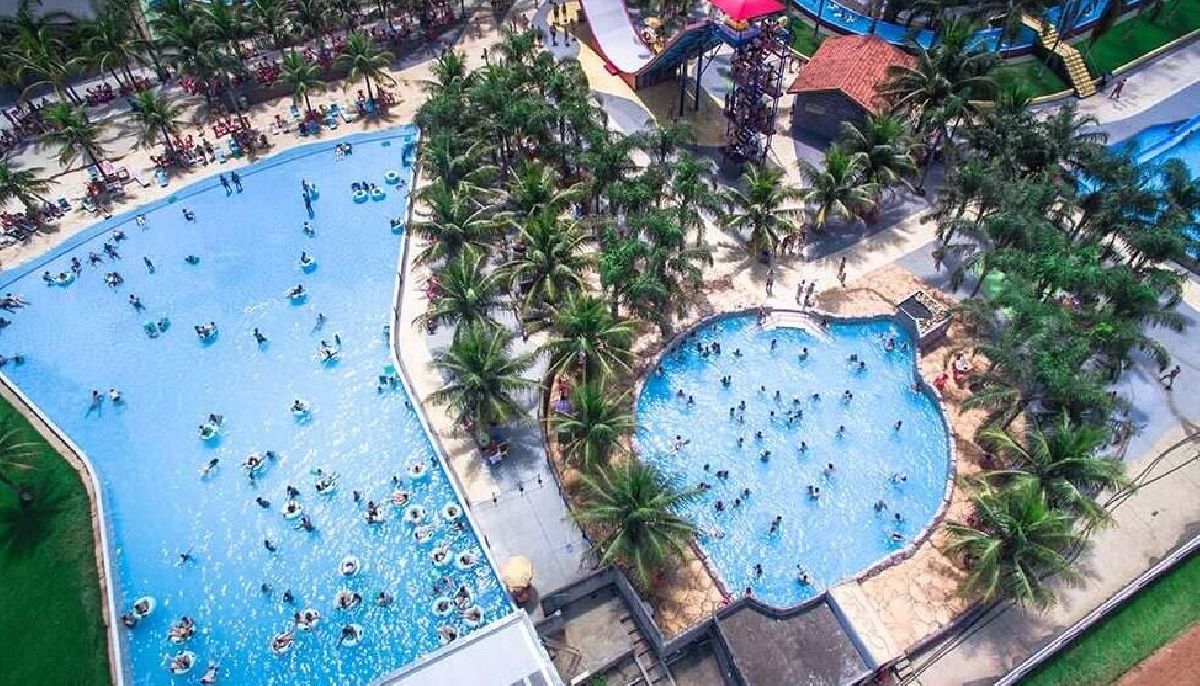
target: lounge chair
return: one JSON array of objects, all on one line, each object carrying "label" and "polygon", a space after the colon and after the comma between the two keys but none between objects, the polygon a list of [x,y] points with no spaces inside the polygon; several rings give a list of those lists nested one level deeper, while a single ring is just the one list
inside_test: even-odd
[{"label": "lounge chair", "polygon": [[167,171],[160,167],[155,171],[155,178],[158,183],[159,187],[167,187],[169,178]]},{"label": "lounge chair", "polygon": [[94,199],[91,197],[84,197],[81,202],[81,209],[82,209],[92,214],[99,214],[100,210]]},{"label": "lounge chair", "polygon": [[64,197],[57,199],[56,204],[59,209],[65,212],[70,210],[71,206],[69,200]]}]

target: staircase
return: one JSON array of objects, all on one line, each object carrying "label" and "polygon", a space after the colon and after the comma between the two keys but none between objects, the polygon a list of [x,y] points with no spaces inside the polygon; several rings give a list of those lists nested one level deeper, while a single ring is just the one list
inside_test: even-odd
[{"label": "staircase", "polygon": [[1061,38],[1053,25],[1025,13],[1022,17],[1022,23],[1034,31],[1043,47],[1055,53],[1062,59],[1078,98],[1085,98],[1097,94],[1093,79],[1081,55],[1076,49]]},{"label": "staircase", "polygon": [[637,683],[641,686],[676,686],[670,673],[658,658],[641,634],[632,618],[627,615],[619,620],[632,641],[632,657],[641,675],[641,680],[636,680],[631,683]]}]

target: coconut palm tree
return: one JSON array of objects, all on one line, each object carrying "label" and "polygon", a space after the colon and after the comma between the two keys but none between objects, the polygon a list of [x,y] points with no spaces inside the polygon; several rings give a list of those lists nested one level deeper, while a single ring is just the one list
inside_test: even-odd
[{"label": "coconut palm tree", "polygon": [[624,464],[600,470],[594,474],[584,474],[585,501],[574,513],[574,518],[582,524],[595,526],[601,532],[592,549],[601,564],[618,564],[632,572],[635,580],[645,589],[652,585],[655,576],[684,553],[696,531],[694,523],[678,512],[696,496],[696,491],[685,490],[666,478],[654,468],[638,461],[629,461]]},{"label": "coconut palm tree", "polygon": [[270,38],[272,47],[280,51],[287,43],[290,37],[289,14],[288,4],[283,0],[252,0],[247,6],[247,13],[254,26],[256,33],[264,34]]},{"label": "coconut palm tree", "polygon": [[803,197],[801,190],[783,182],[783,170],[750,164],[741,176],[741,189],[734,187],[727,188],[724,193],[724,199],[729,211],[721,220],[723,226],[745,236],[745,244],[750,255],[756,257],[773,253],[783,234],[792,234],[797,228],[795,219],[799,216],[799,208],[783,208],[788,201]]},{"label": "coconut palm tree", "polygon": [[26,85],[23,95],[42,85],[50,85],[59,97],[76,104],[85,102],[69,83],[76,74],[79,61],[67,58],[68,52],[63,41],[55,37],[50,27],[41,21],[29,24],[23,24],[17,34],[15,42],[7,52],[12,58],[10,69],[15,81]]},{"label": "coconut palm tree", "polygon": [[712,162],[681,151],[677,155],[670,169],[670,181],[666,194],[674,206],[672,212],[679,227],[685,231],[696,230],[695,246],[699,247],[705,244],[705,214],[715,215],[721,208],[721,197],[709,180],[713,169]]},{"label": "coconut palm tree", "polygon": [[411,229],[430,243],[417,254],[416,261],[426,263],[445,258],[453,258],[470,245],[484,253],[501,226],[508,222],[508,216],[496,211],[496,205],[479,200],[468,187],[451,188],[445,182],[439,180],[419,190],[416,197],[423,205],[422,214],[423,218],[413,223]]},{"label": "coconut palm tree", "polygon": [[293,49],[283,53],[280,75],[280,81],[291,91],[294,102],[298,103],[302,98],[306,112],[313,112],[310,101],[310,93],[324,89],[325,85],[319,65],[311,62]]},{"label": "coconut palm tree", "polygon": [[[34,216],[38,208],[48,202],[44,196],[49,191],[52,181],[40,175],[45,169],[38,167],[34,167],[23,169],[19,168],[8,159],[0,161],[0,208],[12,200],[17,200],[27,209],[29,216]],[[0,449],[4,441],[0,440]]]},{"label": "coconut palm tree", "polygon": [[445,324],[456,326],[456,336],[466,331],[467,327],[476,325],[498,327],[499,323],[490,315],[499,307],[504,276],[496,271],[487,271],[485,254],[468,248],[449,261],[446,267],[436,272],[438,285],[436,299],[431,299],[426,312],[418,316],[416,321],[426,325],[438,325]]},{"label": "coconut palm tree", "polygon": [[291,16],[293,24],[298,27],[302,36],[307,39],[325,36],[333,30],[335,15],[329,6],[328,0],[295,0]]},{"label": "coconut palm tree", "polygon": [[560,375],[579,370],[585,383],[611,376],[618,371],[627,371],[632,358],[631,347],[633,341],[634,329],[631,321],[613,316],[604,300],[583,293],[570,293],[561,307],[555,310],[551,325],[553,337],[541,346],[541,351],[549,354],[550,368]]},{"label": "coconut palm tree", "polygon": [[801,196],[808,205],[812,226],[822,231],[832,218],[848,220],[876,206],[874,199],[878,191],[878,185],[866,179],[868,160],[867,154],[862,152],[851,152],[840,144],[833,144],[826,150],[823,165],[819,167],[804,159],[798,160],[800,176],[811,186],[804,190]]},{"label": "coconut palm tree", "polygon": [[43,145],[58,145],[58,163],[66,168],[81,156],[89,165],[98,166],[105,153],[99,141],[101,127],[88,120],[84,106],[75,107],[65,102],[57,102],[43,109],[42,116],[51,129],[40,136],[39,143]]},{"label": "coconut palm tree", "polygon": [[555,305],[561,302],[568,293],[584,290],[586,286],[585,276],[591,264],[591,256],[584,253],[585,237],[574,221],[561,218],[554,212],[544,209],[522,221],[517,243],[521,248],[513,259],[499,270],[510,281],[512,292],[520,294],[521,309],[527,313],[543,305]]},{"label": "coconut palm tree", "polygon": [[169,156],[173,151],[172,136],[178,136],[182,129],[184,123],[180,116],[183,110],[182,106],[170,102],[161,92],[149,90],[136,93],[132,99],[132,114],[140,129],[138,144],[148,147],[154,147],[161,137]]},{"label": "coconut palm tree", "polygon": [[1049,430],[1031,426],[1022,439],[1000,428],[984,428],[979,437],[982,445],[997,452],[1008,464],[1007,468],[988,472],[982,477],[1001,486],[1015,480],[1032,479],[1044,494],[1049,505],[1094,524],[1103,524],[1111,521],[1110,514],[1094,500],[1101,490],[1115,491],[1127,484],[1122,462],[1115,458],[1096,455],[1097,451],[1107,443],[1107,431],[1100,427],[1075,424],[1064,412]]},{"label": "coconut palm tree", "polygon": [[670,122],[664,125],[660,125],[653,119],[648,119],[644,126],[644,131],[634,134],[635,144],[650,155],[652,163],[661,166],[665,166],[669,160],[685,146],[695,144],[696,138],[692,127],[687,121],[677,122]]},{"label": "coconut palm tree", "polygon": [[513,334],[503,327],[472,324],[464,326],[449,347],[434,353],[432,366],[446,377],[445,386],[429,396],[429,400],[452,410],[457,420],[482,445],[487,439],[487,427],[508,422],[524,414],[525,410],[517,398],[518,394],[535,390],[538,386],[537,382],[524,378],[535,362],[535,356],[528,354],[512,356],[509,350]]},{"label": "coconut palm tree", "polygon": [[544,209],[551,211],[560,212],[572,203],[586,198],[586,184],[579,182],[567,188],[559,188],[559,176],[553,167],[534,161],[519,165],[507,184],[507,190],[510,201],[522,215],[529,215]]},{"label": "coconut palm tree", "polygon": [[862,153],[865,160],[862,174],[865,180],[875,184],[877,191],[881,192],[897,185],[910,185],[906,179],[917,170],[909,152],[909,145],[903,121],[892,113],[870,114],[861,127],[850,121],[842,122],[842,145],[851,154]]},{"label": "coconut palm tree", "polygon": [[27,440],[24,433],[15,427],[7,426],[0,433],[0,482],[14,494],[24,503],[30,502],[31,493],[17,479],[17,474],[30,472],[34,469],[33,460],[36,456],[35,444]]},{"label": "coconut palm tree", "polygon": [[110,7],[120,7],[118,3],[110,3],[96,18],[82,22],[80,26],[82,54],[76,59],[102,72],[110,72],[119,85],[125,83],[132,84],[134,79],[129,65],[139,60],[143,46],[140,41],[133,40],[131,22],[126,11],[106,9]]},{"label": "coconut palm tree", "polygon": [[1055,602],[1052,592],[1046,585],[1045,579],[1054,574],[1068,581],[1078,581],[1078,576],[1069,566],[1063,552],[1078,541],[1071,516],[1050,506],[1035,480],[1023,480],[1002,488],[984,487],[973,499],[975,510],[970,522],[948,522],[947,528],[953,540],[946,550],[950,553],[964,556],[969,570],[962,587],[963,593],[988,601],[1011,599],[1021,604],[1045,607]]},{"label": "coconut palm tree", "polygon": [[563,444],[564,453],[570,462],[586,472],[592,472],[607,465],[613,451],[619,449],[621,438],[630,434],[634,427],[634,419],[630,410],[631,396],[628,391],[618,394],[609,391],[603,381],[577,385],[571,392],[571,412],[553,415],[552,422]]},{"label": "coconut palm tree", "polygon": [[368,99],[373,101],[375,97],[372,87],[372,78],[377,83],[395,84],[395,79],[385,71],[395,58],[391,52],[379,49],[370,37],[358,31],[354,31],[347,36],[343,53],[336,60],[338,67],[348,71],[348,81],[355,82],[361,79],[365,81]]}]

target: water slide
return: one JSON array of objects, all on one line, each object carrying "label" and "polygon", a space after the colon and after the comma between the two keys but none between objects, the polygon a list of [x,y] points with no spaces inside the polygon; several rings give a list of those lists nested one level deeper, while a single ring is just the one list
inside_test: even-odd
[{"label": "water slide", "polygon": [[646,45],[632,23],[623,0],[580,0],[599,52],[609,66],[610,71],[621,76],[636,89],[650,86],[669,78],[680,63],[700,52],[715,46],[720,40],[712,22],[704,20],[690,24],[671,38],[660,53],[656,53]]}]

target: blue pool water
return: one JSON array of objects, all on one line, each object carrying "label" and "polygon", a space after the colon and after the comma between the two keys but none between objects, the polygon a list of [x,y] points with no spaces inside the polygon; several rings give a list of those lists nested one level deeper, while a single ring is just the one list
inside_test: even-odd
[{"label": "blue pool water", "polygon": [[[4,289],[33,301],[0,336],[0,353],[24,353],[26,362],[3,370],[91,458],[102,482],[115,565],[117,601],[122,612],[144,594],[158,599],[156,611],[127,634],[126,671],[137,684],[196,683],[210,659],[220,661],[222,684],[359,684],[439,647],[439,626],[471,627],[457,608],[442,616],[432,610],[435,599],[467,586],[486,623],[512,609],[469,522],[442,514],[446,505],[462,507],[402,386],[377,392],[377,378],[392,361],[387,336],[401,236],[390,232],[388,218],[406,213],[407,193],[383,182],[388,169],[411,175],[401,158],[418,133],[404,127],[390,133],[355,137],[352,157],[335,162],[332,142],[286,152],[242,171],[246,192],[228,197],[213,178],[190,186],[169,200],[143,209],[149,222],[141,229],[132,214],[107,221],[49,258],[3,275]],[[167,641],[168,628],[183,614],[195,619],[199,631],[184,645],[200,662],[188,677],[174,678],[164,669],[164,655],[181,650]],[[366,500],[387,503],[395,490],[405,490],[424,510],[430,540],[417,543],[405,510],[384,504],[385,523],[370,526],[365,519]],[[293,627],[293,614],[309,606],[322,615],[314,631],[298,634],[293,650],[277,658],[267,648],[272,635]],[[318,530],[307,534],[282,516],[288,484],[301,490],[297,500]],[[44,285],[42,271],[69,271],[69,257],[78,255],[85,265],[80,279],[66,287]],[[117,226],[129,237],[116,245],[122,257],[88,268],[87,252],[98,252]],[[302,178],[317,184],[313,238],[303,235]],[[357,204],[350,198],[349,183],[362,179],[385,187],[386,199]],[[440,546],[479,557],[475,566],[434,565],[431,552]],[[248,454],[270,450],[279,455],[253,482],[241,465]],[[121,389],[125,403],[89,412],[91,390]],[[225,416],[219,440],[206,444],[196,431],[211,412]],[[315,492],[316,468],[339,474],[339,487],[331,496]],[[336,365],[318,362],[318,346],[338,335],[343,343]],[[335,596],[342,588],[360,593],[365,601],[354,611],[335,610]],[[338,645],[344,624],[362,624],[365,638],[355,649]],[[202,344],[192,326],[213,320],[220,327],[216,340]],[[168,331],[151,339],[141,327],[165,314],[172,321]],[[288,410],[296,397],[309,401],[312,417],[301,423]],[[339,563],[349,554],[361,558],[362,572],[343,578]],[[309,292],[303,303],[289,302],[283,292],[300,282]],[[316,270],[303,273],[298,260],[302,250],[316,258]],[[125,278],[118,288],[105,286],[102,275],[115,270]],[[407,469],[418,462],[428,468],[424,478],[411,479]],[[396,597],[390,608],[374,603],[381,589]],[[214,457],[221,463],[206,479],[199,472]],[[251,335],[256,326],[270,340],[260,348]],[[138,314],[127,300],[138,295],[147,309]],[[195,561],[178,564],[179,553],[190,550]],[[195,212],[196,222],[186,222],[180,208]],[[318,312],[328,317],[322,330],[315,329]],[[295,595],[294,605],[283,602],[285,589]],[[153,260],[154,274],[143,265],[143,255]]]},{"label": "blue pool water", "polygon": [[[1193,176],[1200,176],[1200,114],[1190,119],[1146,128],[1129,138],[1114,145],[1114,147],[1124,147],[1133,150],[1139,163],[1149,166],[1157,166],[1172,158],[1181,160],[1187,167]],[[1191,234],[1200,241],[1200,231],[1193,225]],[[1196,216],[1196,222],[1200,224],[1200,216]],[[1200,256],[1193,252],[1192,257]]]},{"label": "blue pool water", "polygon": [[[940,410],[929,393],[912,391],[915,369],[910,337],[891,320],[832,324],[828,330],[793,328],[759,329],[752,315],[717,319],[661,360],[662,373],[649,376],[637,403],[638,446],[643,457],[692,487],[704,481],[713,486],[688,508],[701,530],[700,543],[734,594],[749,585],[759,599],[778,607],[788,607],[861,571],[900,548],[929,524],[938,508],[947,483],[949,464],[948,436]],[[719,341],[722,352],[703,358],[695,347]],[[813,581],[809,587],[797,582],[797,564],[805,568]],[[745,400],[744,422],[730,416],[730,409]],[[867,365],[863,372],[847,360],[853,353]],[[748,486],[752,493],[739,507],[732,504]],[[808,485],[820,486],[820,499],[809,499]],[[776,515],[783,517],[778,533],[769,533]],[[804,413],[789,424],[785,416],[796,408]],[[897,349],[885,351],[885,339],[894,335]],[[873,506],[882,499],[890,509],[877,513]],[[675,450],[675,436],[691,442]],[[728,479],[716,478],[716,470],[730,470]],[[756,580],[753,565],[762,564],[763,575]],[[831,477],[822,473],[828,462],[835,466]],[[893,475],[904,474],[907,481],[894,484]],[[732,374],[732,384],[726,388],[720,379]],[[850,401],[841,399],[845,389],[854,393]],[[724,512],[714,509],[718,499],[726,505]],[[808,359],[799,359],[804,347],[809,349]],[[903,541],[892,540],[891,533],[901,533]],[[769,449],[769,461],[760,458]]]}]

